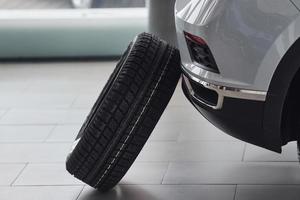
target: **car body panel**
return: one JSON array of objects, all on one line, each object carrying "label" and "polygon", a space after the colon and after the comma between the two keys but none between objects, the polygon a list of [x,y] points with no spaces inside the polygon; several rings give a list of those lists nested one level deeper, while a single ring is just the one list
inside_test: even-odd
[{"label": "car body panel", "polygon": [[[279,153],[283,145],[294,140],[293,137],[285,137],[281,127],[283,115],[285,99],[292,79],[300,67],[296,65],[291,66],[289,62],[300,48],[296,44],[300,36],[300,19],[299,10],[300,0],[248,0],[186,0],[177,2],[175,7],[176,17],[176,25],[179,48],[181,52],[182,66],[184,74],[183,89],[187,97],[200,113],[218,128],[231,135],[242,140]],[[190,87],[188,82],[195,80],[215,85],[219,88],[232,88],[237,91],[248,90],[257,93],[265,92],[268,97],[263,101],[230,97],[225,98],[222,106],[218,109],[204,105],[191,91],[196,92]],[[200,37],[207,43],[217,64],[219,73],[209,71],[199,63],[195,64],[191,57],[184,32]]]},{"label": "car body panel", "polygon": [[72,3],[75,8],[91,8],[92,6],[92,4],[93,0],[72,0]]},{"label": "car body panel", "polygon": [[[300,34],[300,26],[292,25],[299,16],[299,12],[291,2],[287,0],[214,0],[212,1],[200,0],[187,1],[185,6],[177,4],[176,9],[176,16],[177,32],[182,58],[182,62],[183,66],[200,78],[219,85],[247,89],[263,91],[267,91],[273,74],[282,57],[288,49],[290,45],[282,46],[282,39],[289,39],[291,44],[297,39]],[[220,71],[220,74],[209,72],[193,65],[187,49],[186,42],[183,34],[183,30],[202,37],[208,44],[214,56]]]}]

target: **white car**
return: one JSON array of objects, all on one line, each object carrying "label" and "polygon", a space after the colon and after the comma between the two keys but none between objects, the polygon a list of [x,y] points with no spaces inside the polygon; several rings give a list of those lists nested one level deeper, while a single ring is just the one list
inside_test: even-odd
[{"label": "white car", "polygon": [[91,8],[92,6],[93,0],[72,0],[72,4],[74,8]]},{"label": "white car", "polygon": [[182,61],[183,81],[183,89],[187,97],[192,103],[208,120],[228,134],[245,141],[276,152],[282,152],[282,146],[292,141],[299,141],[300,135],[300,94],[300,55],[300,0],[184,0],[176,2],[176,19],[177,33]]}]

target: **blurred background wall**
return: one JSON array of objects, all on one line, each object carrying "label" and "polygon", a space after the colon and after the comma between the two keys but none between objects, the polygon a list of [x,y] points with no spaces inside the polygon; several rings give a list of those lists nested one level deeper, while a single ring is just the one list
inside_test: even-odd
[{"label": "blurred background wall", "polygon": [[139,0],[94,0],[89,8],[82,9],[74,8],[74,1],[70,0],[0,0],[0,38],[1,42],[0,55],[0,59],[30,58],[77,57],[115,57],[120,55],[136,34],[147,30],[147,20],[148,13],[145,7],[145,1]]}]

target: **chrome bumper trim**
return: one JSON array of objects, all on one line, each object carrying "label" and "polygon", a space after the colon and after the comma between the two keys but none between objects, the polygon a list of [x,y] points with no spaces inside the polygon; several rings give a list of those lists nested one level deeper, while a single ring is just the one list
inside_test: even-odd
[{"label": "chrome bumper trim", "polygon": [[[201,80],[198,78],[191,76],[187,71],[186,73],[186,69],[183,69],[185,82],[187,85],[190,94],[193,99],[213,109],[217,110],[222,109],[224,100],[224,97],[234,98],[250,100],[259,101],[264,101],[266,100],[267,92],[261,91],[249,90],[229,87],[212,84],[208,82]],[[217,105],[211,105],[196,97],[194,92],[189,82],[188,78],[189,78],[196,82],[200,84],[207,89],[215,91],[218,95],[218,100]]]}]

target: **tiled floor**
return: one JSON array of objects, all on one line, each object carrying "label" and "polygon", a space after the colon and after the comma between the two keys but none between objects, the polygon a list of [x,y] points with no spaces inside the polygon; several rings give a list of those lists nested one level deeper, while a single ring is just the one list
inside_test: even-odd
[{"label": "tiled floor", "polygon": [[284,148],[284,153],[280,155],[268,151],[239,141],[219,131],[210,124],[185,100],[180,89],[176,91],[170,104],[145,147],[132,168],[118,186],[108,194],[101,194],[74,178],[66,172],[64,162],[72,142],[88,112],[113,69],[115,62],[70,62],[66,63],[0,63],[0,200],[77,200],[121,200],[270,200],[298,200],[300,196],[300,166],[297,161],[295,144],[291,144]]}]

